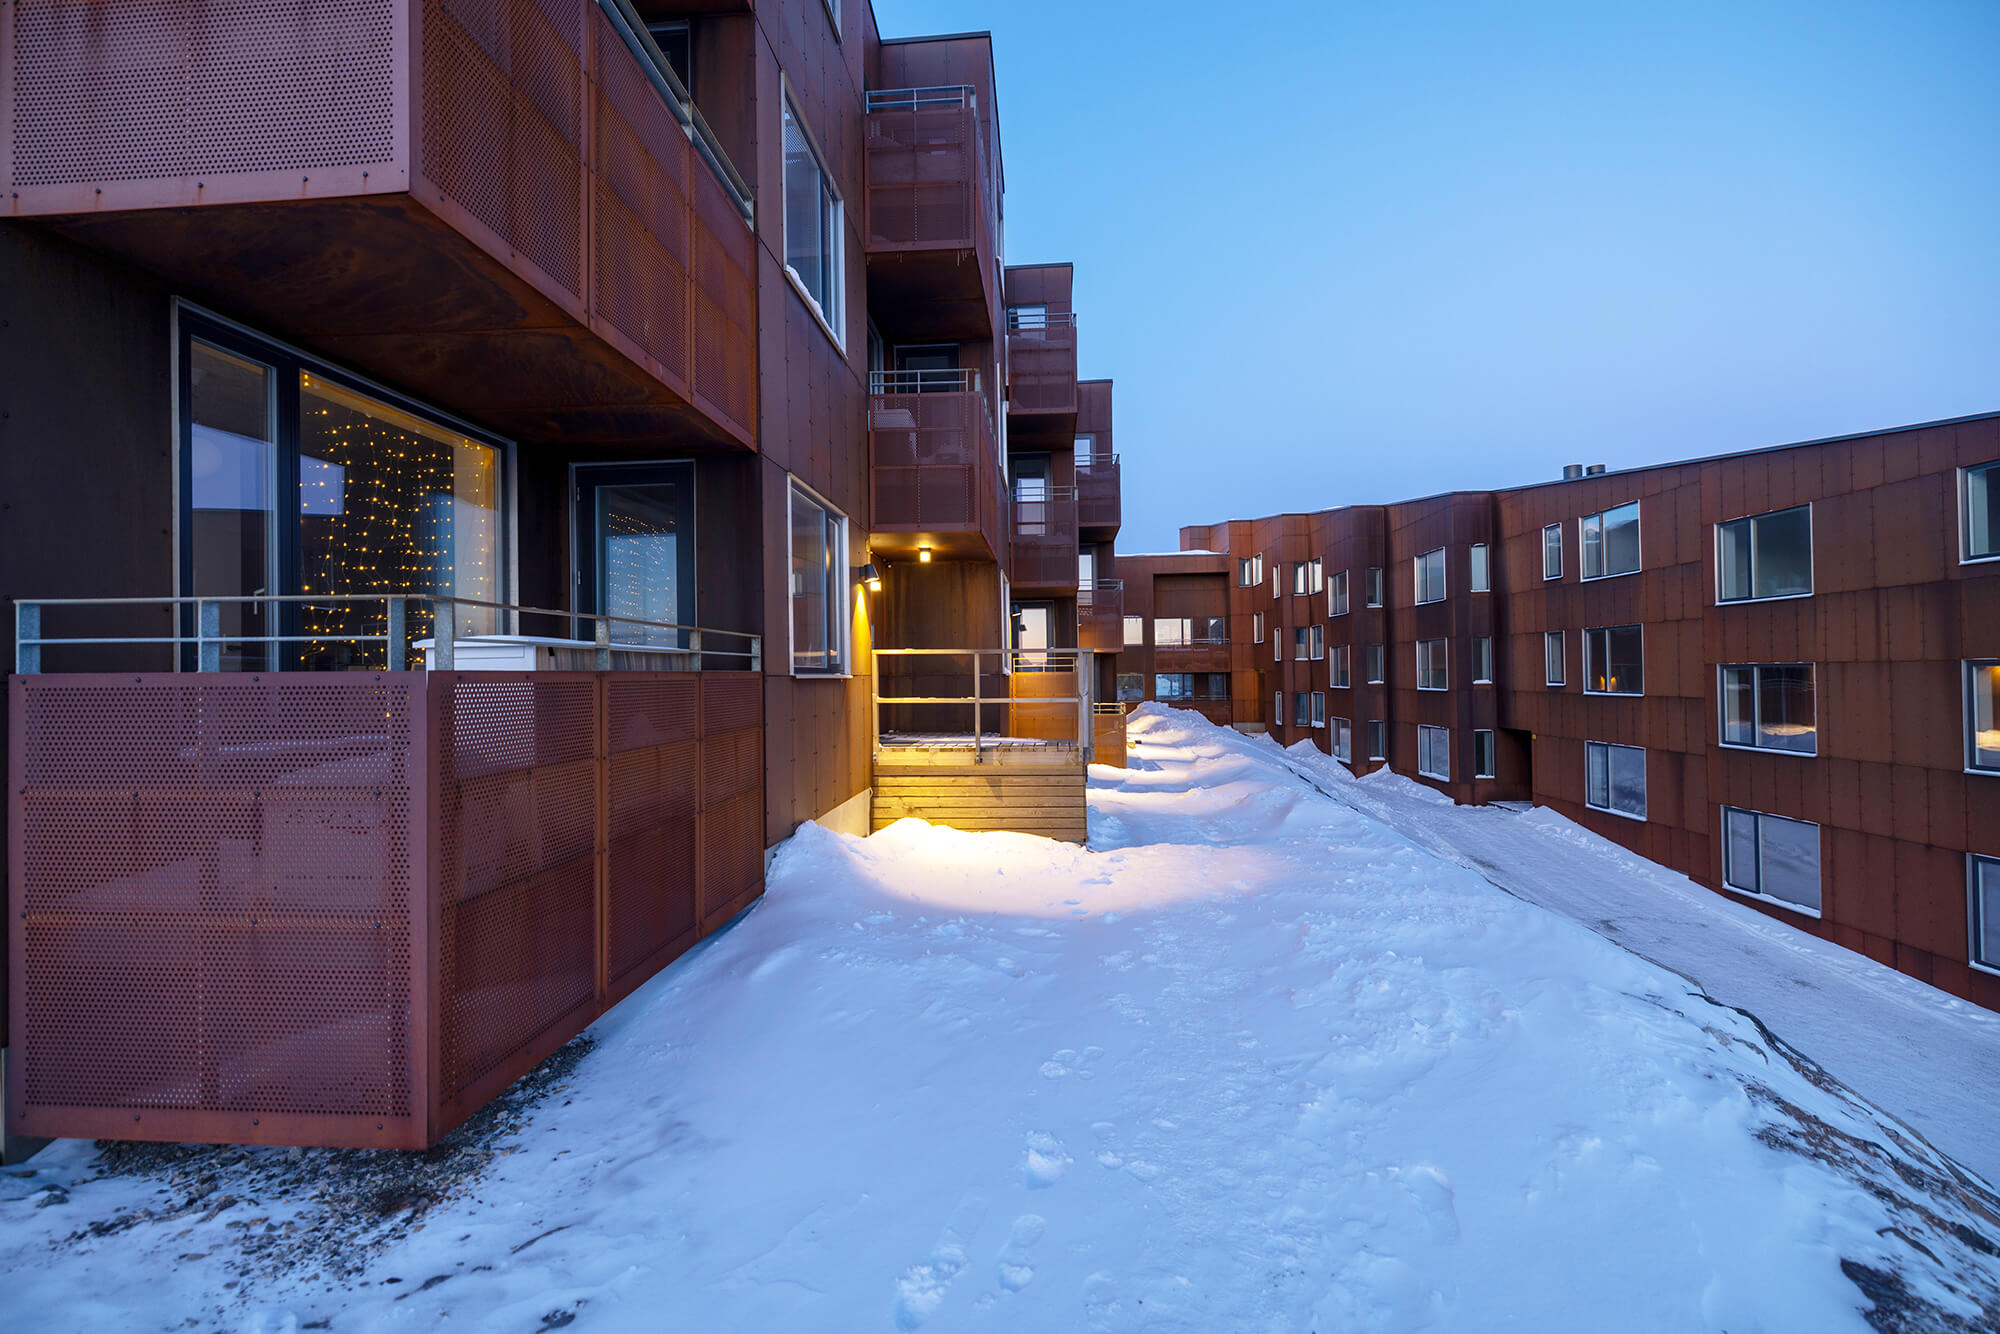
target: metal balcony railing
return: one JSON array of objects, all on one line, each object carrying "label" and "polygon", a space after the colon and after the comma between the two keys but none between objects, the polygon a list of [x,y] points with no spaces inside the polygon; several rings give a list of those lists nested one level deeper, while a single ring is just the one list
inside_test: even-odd
[{"label": "metal balcony railing", "polygon": [[869,393],[877,396],[919,393],[968,392],[983,393],[983,380],[977,369],[929,369],[925,370],[870,371]]},{"label": "metal balcony railing", "polygon": [[[1081,655],[1073,650],[911,649],[874,649],[874,708],[878,740],[914,729],[885,727],[883,710],[886,706],[918,719],[951,718],[951,735],[959,735],[968,721],[975,750],[1009,738],[1071,741],[1086,747],[1091,739],[1090,712],[1080,673]],[[919,724],[922,734],[935,735],[938,729]],[[1005,722],[994,727],[996,708]],[[898,693],[884,694],[885,682]]]},{"label": "metal balcony railing", "polygon": [[997,294],[998,188],[980,119],[976,90],[967,84],[870,91],[867,95],[867,246],[872,250],[893,251],[944,248],[978,251],[981,281],[991,272]]},{"label": "metal balcony railing", "polygon": [[870,90],[866,96],[866,110],[871,114],[882,111],[952,108],[977,109],[977,90],[969,85],[939,85],[886,90]]},{"label": "metal balcony railing", "polygon": [[1053,312],[1040,308],[1010,307],[1007,312],[1007,329],[1009,333],[1074,328],[1076,324],[1075,312]]},{"label": "metal balcony railing", "polygon": [[628,0],[597,0],[599,7],[662,98],[704,162],[723,187],[746,222],[754,224],[754,195],[695,105],[694,100]]},{"label": "metal balcony railing", "polygon": [[[1107,475],[1116,476],[1120,470],[1120,456],[1116,453],[1091,453],[1077,455],[1075,465],[1080,474]],[[1080,476],[1078,484],[1082,484],[1084,479]]]}]

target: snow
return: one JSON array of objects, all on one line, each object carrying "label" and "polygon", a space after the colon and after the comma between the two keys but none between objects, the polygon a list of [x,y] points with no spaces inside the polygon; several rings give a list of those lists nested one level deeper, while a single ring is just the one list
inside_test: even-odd
[{"label": "snow", "polygon": [[[1637,861],[1546,813],[1461,810],[1404,780],[1353,779],[1332,763],[1150,705],[1133,716],[1134,768],[1093,770],[1091,848],[903,822],[863,841],[808,825],[778,851],[761,904],[594,1026],[595,1048],[521,1121],[508,1152],[368,1258],[358,1279],[247,1274],[231,1212],[88,1230],[157,1201],[158,1180],[100,1175],[92,1146],[65,1142],[0,1182],[0,1310],[13,1328],[514,1329],[1537,1331],[1861,1331],[1871,1304],[1901,1303],[1912,1328],[1983,1329],[2000,1313],[2000,1197],[1923,1140],[1970,1142],[1992,1118],[1959,1117],[1954,1080],[1986,1098],[2000,1049],[1992,1017],[1780,938],[1781,926]],[[1898,1057],[1912,1131],[1837,1081],[1883,1077]],[[268,1192],[245,1203],[268,1229],[301,1207]],[[1786,977],[1832,985],[1844,969],[1859,980],[1801,1002]],[[1763,953],[1709,968],[1715,942]],[[1916,1061],[1870,1042],[1934,1044]]]}]

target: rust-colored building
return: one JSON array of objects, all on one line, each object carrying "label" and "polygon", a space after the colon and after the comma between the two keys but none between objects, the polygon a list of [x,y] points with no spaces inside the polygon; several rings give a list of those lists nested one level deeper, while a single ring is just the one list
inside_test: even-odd
[{"label": "rust-colored building", "polygon": [[[1306,738],[1363,772],[1385,765],[1466,801],[1534,800],[1709,887],[1980,1004],[2000,1009],[2000,413],[1614,473],[1574,466],[1546,484],[1185,528],[1181,540],[1204,571],[1221,559],[1230,587],[1225,635],[1236,665],[1229,720],[1291,744]],[[1177,558],[1125,558],[1129,605],[1159,604]],[[1141,648],[1119,658],[1121,674],[1158,672]]]},{"label": "rust-colored building", "polygon": [[[1069,268],[1004,268],[1000,119],[989,38],[884,39],[865,0],[345,0],[262,7],[203,0],[23,0],[0,9],[0,282],[14,299],[0,324],[0,591],[18,620],[8,706],[6,1133],[399,1147],[428,1144],[762,891],[764,851],[808,819],[863,833],[876,818],[887,732],[1019,742],[1080,779],[1096,741],[1090,724],[1119,510],[1108,384],[1079,384]],[[884,695],[964,693],[992,702],[899,720]],[[1023,673],[1008,576],[1047,634]],[[877,650],[986,651],[947,672]]]}]

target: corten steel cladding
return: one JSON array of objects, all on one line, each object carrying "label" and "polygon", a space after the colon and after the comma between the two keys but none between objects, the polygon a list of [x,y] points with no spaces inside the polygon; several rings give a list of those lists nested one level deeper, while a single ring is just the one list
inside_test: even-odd
[{"label": "corten steel cladding", "polygon": [[1084,466],[1080,457],[1076,473],[1080,526],[1085,529],[1120,528],[1122,520],[1121,467],[1115,458],[1101,459]]},{"label": "corten steel cladding", "polygon": [[872,513],[877,530],[931,533],[980,533],[993,553],[1002,553],[998,460],[983,395],[975,391],[878,395],[871,398],[870,425]]},{"label": "corten steel cladding", "polygon": [[977,113],[971,105],[953,105],[872,111],[867,118],[867,206],[868,248],[871,252],[936,249],[977,250],[983,260],[980,273],[990,272],[993,243],[989,229],[986,168]]},{"label": "corten steel cladding", "polygon": [[1044,498],[1024,499],[1016,497],[1012,503],[1013,518],[1010,578],[1015,586],[1077,589],[1079,578],[1079,541],[1077,501],[1073,489],[1059,488]]},{"label": "corten steel cladding", "polygon": [[755,673],[387,673],[13,677],[9,954],[18,1077],[9,1080],[8,1125],[20,1134],[421,1148],[437,1139],[756,895],[761,886],[761,682]]},{"label": "corten steel cladding", "polygon": [[1075,414],[1078,409],[1077,376],[1077,341],[1074,323],[1052,323],[1044,328],[1010,331],[1007,336],[1010,374],[1009,413],[1030,413]]}]

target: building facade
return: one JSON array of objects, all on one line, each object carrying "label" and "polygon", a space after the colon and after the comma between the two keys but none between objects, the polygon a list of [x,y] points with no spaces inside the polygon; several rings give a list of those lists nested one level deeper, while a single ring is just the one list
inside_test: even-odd
[{"label": "building facade", "polygon": [[[2000,414],[1618,472],[1572,467],[1559,482],[1183,529],[1188,558],[1127,557],[1129,604],[1163,603],[1182,563],[1227,573],[1232,721],[1291,745],[1307,739],[1361,773],[1386,766],[1466,802],[1533,800],[1708,887],[1977,1003],[2000,1008],[2000,528]],[[1120,657],[1122,679],[1146,698],[1162,698],[1156,618],[1153,644]]]},{"label": "building facade", "polygon": [[319,0],[288,6],[26,0],[0,10],[0,283],[13,299],[0,319],[0,593],[16,616],[16,671],[8,687],[7,1133],[399,1146],[429,1143],[761,892],[763,853],[807,819],[862,833],[872,826],[893,697],[965,693],[884,650],[986,651],[969,672],[984,716],[950,703],[906,727],[1051,741],[1076,774],[1099,740],[1090,727],[1118,520],[1108,381],[1079,386],[1070,269],[1006,265],[1000,121],[990,38],[883,38],[866,0]]}]

